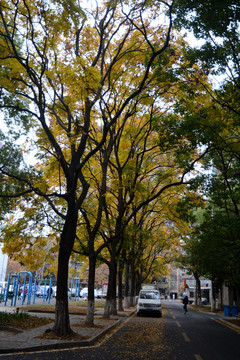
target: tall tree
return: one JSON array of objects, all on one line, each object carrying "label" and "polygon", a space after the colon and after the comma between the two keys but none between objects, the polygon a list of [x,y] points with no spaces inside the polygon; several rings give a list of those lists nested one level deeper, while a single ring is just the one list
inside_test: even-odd
[{"label": "tall tree", "polygon": [[[208,196],[208,211],[197,238],[197,243],[201,248],[204,264],[204,271],[208,270],[211,277],[220,283],[229,277],[226,272],[227,265],[232,270],[232,254],[238,257],[239,241],[236,234],[239,220],[239,185],[237,177],[239,173],[239,121],[240,117],[239,106],[239,71],[240,60],[239,56],[240,42],[239,32],[240,16],[240,7],[239,2],[234,0],[220,1],[187,1],[177,0],[175,4],[176,24],[181,27],[192,31],[196,38],[204,40],[199,47],[186,47],[186,53],[190,62],[198,60],[202,65],[203,72],[209,72],[215,80],[214,86],[211,91],[208,86],[204,86],[209,96],[209,107],[184,112],[186,124],[190,125],[194,135],[201,139],[202,144],[209,146],[211,150],[206,160],[206,170],[212,173],[210,177],[202,187]],[[232,253],[227,256],[222,255],[229,247]],[[235,271],[235,278],[238,283],[238,277]],[[226,280],[229,285],[233,282]],[[215,21],[212,21],[213,13]]]},{"label": "tall tree", "polygon": [[[84,168],[86,164],[105,142],[110,129],[123,114],[127,114],[132,101],[139,96],[147,84],[153,63],[169,46],[172,23],[171,13],[172,3],[155,1],[148,3],[136,4],[134,0],[125,7],[124,2],[118,1],[104,5],[92,12],[88,9],[85,13],[77,2],[57,0],[47,2],[41,1],[9,1],[1,0],[0,5],[0,58],[1,68],[0,84],[3,94],[12,94],[18,99],[24,99],[29,103],[28,107],[19,102],[1,103],[1,107],[21,113],[27,113],[31,118],[30,127],[36,135],[36,147],[42,166],[54,160],[58,162],[59,173],[57,185],[24,176],[18,179],[24,186],[24,192],[35,193],[40,199],[45,201],[55,214],[55,220],[60,223],[61,231],[59,238],[58,271],[57,286],[56,311],[54,330],[57,335],[63,335],[71,332],[68,310],[67,288],[69,259],[75,240],[79,214],[88,193],[90,185],[85,177]],[[131,59],[138,56],[145,59],[144,64],[139,66],[133,88],[131,80],[125,77],[125,68],[131,67]],[[112,113],[114,86],[116,82],[125,85],[125,91],[118,105],[118,110]],[[153,32],[147,33],[150,18],[162,34],[161,39],[156,39]],[[168,26],[161,21],[162,10],[169,10],[169,21]],[[10,170],[5,167],[0,170],[10,179],[14,176]],[[96,138],[92,135],[100,125],[101,130]],[[93,300],[94,294],[90,291],[89,296]],[[24,194],[16,191],[13,196]],[[100,195],[104,197],[104,188]]]},{"label": "tall tree", "polygon": [[[240,39],[239,35],[240,13],[240,6],[238,2],[234,0],[220,1],[207,0],[195,1],[188,1],[176,0],[174,9],[176,17],[175,22],[178,28],[187,29],[193,32],[196,38],[204,41],[196,47],[192,46],[186,47],[186,54],[190,62],[198,60],[201,63],[202,71],[210,74],[214,82],[214,86],[211,90],[208,86],[204,85],[212,100],[212,107],[218,107],[218,113],[215,113],[215,117],[214,125],[211,121],[205,122],[208,118],[206,111],[202,111],[195,128],[200,127],[205,132],[203,123],[210,129],[214,138],[226,143],[224,144],[230,148],[233,142],[239,143],[238,135],[239,117],[239,77],[240,61],[239,57]],[[215,21],[212,21],[212,14],[214,14]],[[219,110],[219,104],[221,109],[221,114]],[[197,80],[201,83],[201,78]],[[229,133],[225,130],[229,129]]]}]

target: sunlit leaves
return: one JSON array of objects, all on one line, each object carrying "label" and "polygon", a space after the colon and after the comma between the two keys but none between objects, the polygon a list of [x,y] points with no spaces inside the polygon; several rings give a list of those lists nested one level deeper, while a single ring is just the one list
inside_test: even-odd
[{"label": "sunlit leaves", "polygon": [[1,233],[5,240],[3,250],[11,257],[25,266],[31,271],[35,271],[41,267],[45,263],[51,263],[58,249],[54,249],[54,240],[50,241],[51,236],[44,235],[44,222],[39,210],[37,213],[33,203],[31,207],[26,203],[26,208],[22,202],[18,212],[12,215],[7,217],[1,229]]},{"label": "sunlit leaves", "polygon": [[[197,67],[188,75],[181,51],[182,38],[173,43],[178,36],[169,37],[171,26],[167,26],[161,15],[168,8],[168,2],[151,1],[143,3],[131,2],[132,7],[116,2],[87,12],[87,19],[76,1],[59,1],[46,2],[28,1],[11,2],[9,7],[2,1],[1,48],[0,58],[2,74],[0,85],[13,96],[15,109],[19,110],[14,97],[27,99],[22,108],[36,120],[29,122],[34,132],[39,161],[36,165],[42,176],[27,182],[30,191],[34,192],[41,200],[25,198],[26,204],[17,203],[22,213],[5,230],[13,241],[18,237],[18,243],[22,241],[26,263],[33,267],[29,255],[39,241],[46,253],[46,261],[51,262],[48,254],[56,252],[60,237],[61,256],[69,257],[75,240],[77,250],[98,260],[104,247],[110,248],[116,238],[121,238],[124,228],[130,224],[140,230],[140,236],[131,242],[130,248],[143,239],[142,254],[146,248],[157,267],[165,261],[160,253],[171,248],[172,243],[176,242],[176,231],[170,231],[164,222],[164,217],[176,217],[167,210],[175,204],[179,194],[166,189],[179,184],[179,192],[183,191],[181,175],[195,155],[194,145],[173,133],[173,121],[178,122],[180,114],[172,117],[175,100],[186,96],[186,88],[180,86],[185,83],[194,94],[194,86],[200,86],[194,76],[198,71]],[[137,210],[143,209],[148,214],[145,225],[140,224],[141,218]],[[12,249],[9,243],[9,251],[18,256],[19,248]],[[171,124],[171,137],[167,131],[168,119]],[[162,144],[159,140],[161,131],[165,134]],[[193,106],[201,102],[200,94]],[[135,231],[129,230],[133,239]],[[154,207],[147,207],[154,200]],[[67,275],[67,267],[61,274]],[[147,264],[150,259],[142,258]],[[43,261],[43,253],[38,260]],[[59,270],[63,270],[60,260]],[[55,239],[51,232],[57,234]],[[164,119],[167,124],[164,130]]]}]

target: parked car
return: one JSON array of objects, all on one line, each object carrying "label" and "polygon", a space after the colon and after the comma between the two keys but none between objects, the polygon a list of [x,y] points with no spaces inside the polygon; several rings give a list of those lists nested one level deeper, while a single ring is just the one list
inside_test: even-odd
[{"label": "parked car", "polygon": [[80,295],[79,289],[75,287],[71,288],[68,289],[68,294],[69,298],[74,298],[72,297],[76,298],[74,297],[79,297]]},{"label": "parked car", "polygon": [[103,292],[102,288],[101,288],[97,290],[96,295],[97,298],[106,298],[106,293],[103,293]]},{"label": "parked car", "polygon": [[[207,305],[209,303],[207,298],[203,297],[201,299],[201,304],[203,305]],[[189,305],[190,304],[195,304],[195,298],[188,298]],[[183,300],[183,297],[181,297],[181,300]]]},{"label": "parked car", "polygon": [[[80,297],[83,298],[88,297],[88,288],[86,287],[87,288],[83,288],[80,292]],[[94,289],[94,296],[96,299],[97,295],[97,291],[98,290]]]},{"label": "parked car", "polygon": [[151,284],[143,286],[139,293],[137,305],[137,315],[140,316],[140,315],[146,313],[159,315],[157,316],[162,317],[162,310],[160,294],[159,290]]},{"label": "parked car", "polygon": [[95,297],[99,298],[102,298],[103,297],[103,293],[102,289],[98,289],[97,292],[97,296]]},{"label": "parked car", "polygon": [[56,297],[57,290],[57,286],[53,286],[52,289],[52,297]]},{"label": "parked car", "polygon": [[88,288],[87,287],[82,289],[81,288],[80,294],[81,299],[83,297],[87,297],[88,295]]},{"label": "parked car", "polygon": [[46,285],[40,285],[37,290],[36,293],[37,297],[43,297],[44,295],[44,288],[45,290],[45,297],[47,292],[47,287],[44,286]]},{"label": "parked car", "polygon": [[[68,297],[71,298],[71,297],[75,297],[75,293],[76,289],[74,288],[72,288],[72,292],[71,293],[71,289],[68,288]],[[52,294],[51,296],[55,298],[57,294],[57,286],[52,286]],[[46,288],[46,292],[47,294],[48,287],[47,285]]]},{"label": "parked car", "polygon": [[201,302],[203,305],[207,305],[208,303],[208,302],[207,298],[201,298]]}]

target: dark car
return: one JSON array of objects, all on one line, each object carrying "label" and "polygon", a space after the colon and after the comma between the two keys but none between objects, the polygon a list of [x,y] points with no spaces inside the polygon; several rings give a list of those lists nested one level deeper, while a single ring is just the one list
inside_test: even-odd
[{"label": "dark car", "polygon": [[203,305],[207,305],[208,303],[208,302],[207,298],[201,298],[201,302]]}]

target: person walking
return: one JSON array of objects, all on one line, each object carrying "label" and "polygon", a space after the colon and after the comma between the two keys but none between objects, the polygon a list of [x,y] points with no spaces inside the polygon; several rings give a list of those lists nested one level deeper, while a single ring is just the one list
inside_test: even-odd
[{"label": "person walking", "polygon": [[184,314],[187,314],[188,310],[187,308],[188,302],[188,298],[187,294],[184,293],[183,298],[183,304]]},{"label": "person walking", "polygon": [[49,286],[48,291],[47,289],[47,294],[46,301],[50,300],[51,299],[52,291],[52,287]]}]

